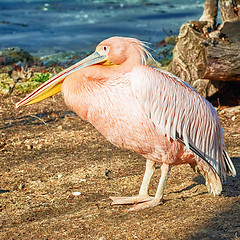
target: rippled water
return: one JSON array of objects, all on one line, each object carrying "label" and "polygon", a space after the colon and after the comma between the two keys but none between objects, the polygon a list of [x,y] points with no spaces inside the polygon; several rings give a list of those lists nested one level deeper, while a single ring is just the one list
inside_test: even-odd
[{"label": "rippled water", "polygon": [[0,48],[12,46],[18,46],[25,49],[38,56],[54,53],[67,50],[89,50],[93,49],[95,45],[105,38],[116,35],[123,36],[135,37],[141,40],[148,41],[154,43],[160,41],[168,35],[173,34],[177,34],[182,23],[192,20],[197,20],[202,14],[204,4],[204,0],[200,1],[193,0],[175,1],[152,0],[150,1],[139,0],[131,1],[118,1],[114,0],[110,1],[104,0],[98,1],[74,0],[70,1],[58,0],[51,0],[47,1],[39,0],[0,0]]}]

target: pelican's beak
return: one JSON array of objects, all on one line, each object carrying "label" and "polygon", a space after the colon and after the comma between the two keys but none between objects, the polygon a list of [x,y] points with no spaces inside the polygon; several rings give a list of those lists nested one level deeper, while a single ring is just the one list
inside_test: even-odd
[{"label": "pelican's beak", "polygon": [[107,55],[103,55],[95,51],[95,52],[86,58],[80,61],[74,65],[59,73],[53,77],[36,89],[31,93],[20,101],[15,104],[15,108],[17,109],[21,106],[32,104],[43,100],[61,91],[61,87],[64,80],[67,76],[74,72],[78,70],[86,67],[92,65],[103,62],[107,60]]}]

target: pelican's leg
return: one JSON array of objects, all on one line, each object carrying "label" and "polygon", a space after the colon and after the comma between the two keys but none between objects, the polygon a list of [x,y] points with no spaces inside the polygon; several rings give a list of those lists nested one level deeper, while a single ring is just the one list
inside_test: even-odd
[{"label": "pelican's leg", "polygon": [[150,200],[151,201],[140,203],[138,204],[129,209],[128,211],[133,211],[142,209],[150,207],[153,207],[159,205],[163,198],[163,194],[166,183],[171,169],[171,166],[163,163],[161,167],[161,175],[159,183],[155,197]]},{"label": "pelican's leg", "polygon": [[151,198],[148,194],[148,189],[151,178],[155,170],[155,162],[150,160],[147,160],[146,163],[146,168],[142,183],[139,193],[137,196],[127,197],[110,197],[110,199],[114,202],[110,203],[113,205],[132,204],[140,203],[145,202],[152,200],[152,196]]}]

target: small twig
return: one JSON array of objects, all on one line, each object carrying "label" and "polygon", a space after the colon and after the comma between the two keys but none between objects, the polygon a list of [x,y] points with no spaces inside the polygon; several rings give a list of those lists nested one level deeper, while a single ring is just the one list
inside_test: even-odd
[{"label": "small twig", "polygon": [[47,125],[47,123],[45,121],[38,117],[34,115],[30,115],[30,116],[39,120],[43,123],[45,124],[43,125]]},{"label": "small twig", "polygon": [[82,121],[82,119],[75,117],[64,116],[66,117],[64,118],[72,119],[73,120]]},{"label": "small twig", "polygon": [[141,239],[136,235],[132,234],[133,237],[137,239]]}]

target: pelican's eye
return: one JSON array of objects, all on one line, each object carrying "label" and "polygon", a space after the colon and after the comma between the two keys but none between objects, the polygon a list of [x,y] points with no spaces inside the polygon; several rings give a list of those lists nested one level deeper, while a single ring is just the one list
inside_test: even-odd
[{"label": "pelican's eye", "polygon": [[96,49],[99,54],[103,55],[107,55],[110,49],[110,47],[108,46],[98,46],[97,49]]}]

